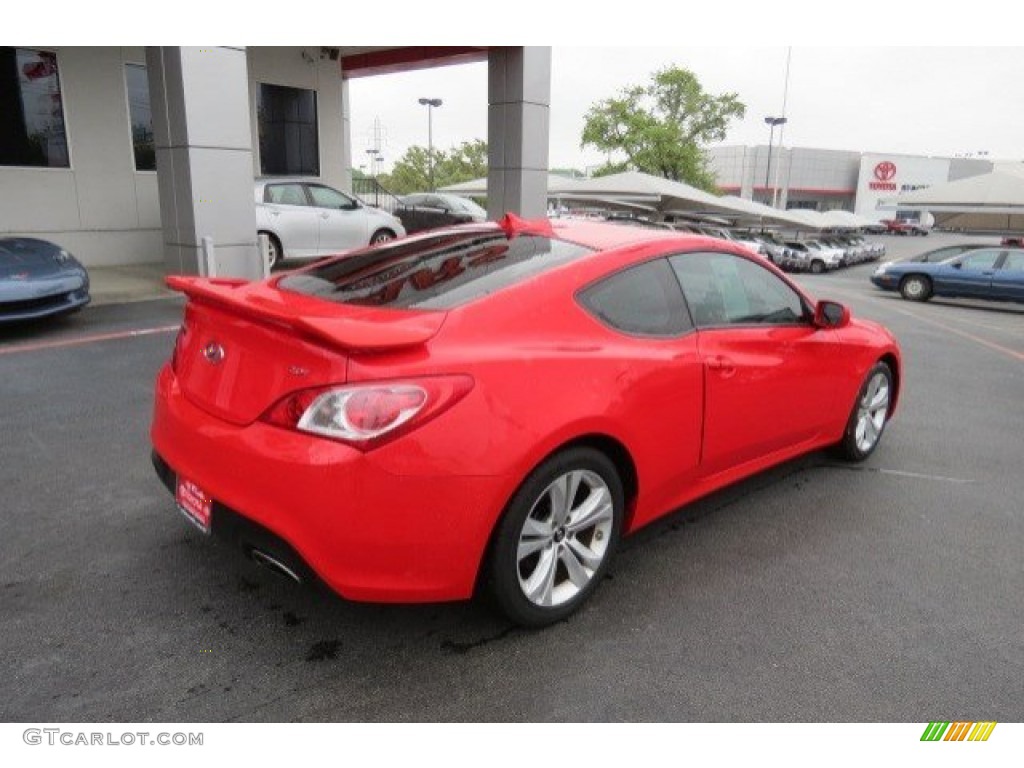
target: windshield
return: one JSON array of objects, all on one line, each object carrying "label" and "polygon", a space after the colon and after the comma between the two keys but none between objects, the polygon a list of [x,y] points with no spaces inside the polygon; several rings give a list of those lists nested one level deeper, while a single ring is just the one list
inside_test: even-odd
[{"label": "windshield", "polygon": [[480,217],[486,218],[487,214],[486,210],[476,203],[469,199],[453,196],[445,199],[454,210]]}]

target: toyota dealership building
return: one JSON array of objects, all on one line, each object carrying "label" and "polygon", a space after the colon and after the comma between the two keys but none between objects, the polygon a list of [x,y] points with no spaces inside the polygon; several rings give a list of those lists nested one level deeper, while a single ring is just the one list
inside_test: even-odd
[{"label": "toyota dealership building", "polygon": [[845,210],[876,220],[894,217],[896,208],[883,202],[905,192],[991,171],[999,163],[983,159],[938,157],[889,153],[870,153],[797,147],[772,149],[770,163],[768,145],[754,146],[722,146],[709,149],[710,165],[723,192],[769,204],[782,208],[825,211],[837,209]]}]

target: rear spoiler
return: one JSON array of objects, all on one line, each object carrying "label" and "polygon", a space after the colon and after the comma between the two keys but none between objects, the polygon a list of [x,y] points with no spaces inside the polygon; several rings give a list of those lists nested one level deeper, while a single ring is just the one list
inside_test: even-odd
[{"label": "rear spoiler", "polygon": [[[313,338],[319,342],[346,351],[387,351],[421,345],[437,334],[444,322],[447,313],[436,311],[385,310],[371,307],[341,305],[295,294],[291,295],[265,285],[232,278],[204,278],[184,276],[167,276],[164,281],[171,290],[183,293],[191,300],[210,304],[260,323],[280,326]],[[238,291],[241,287],[260,286],[260,291]],[[312,314],[310,305],[314,301],[320,314]]]}]

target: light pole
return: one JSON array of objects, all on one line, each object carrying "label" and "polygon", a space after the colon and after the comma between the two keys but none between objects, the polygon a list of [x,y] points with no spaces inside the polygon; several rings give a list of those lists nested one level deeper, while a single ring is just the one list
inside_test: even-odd
[{"label": "light pole", "polygon": [[428,144],[429,180],[430,192],[434,191],[434,163],[433,152],[432,129],[432,112],[433,108],[442,106],[443,102],[440,98],[418,98],[419,105],[427,106],[428,112]]},{"label": "light pole", "polygon": [[768,149],[769,149],[767,162],[766,173],[765,192],[767,196],[770,186],[770,173],[772,154],[772,150],[774,135],[774,128],[778,125],[783,125],[787,122],[787,118],[783,117],[774,117],[768,116],[763,119],[770,127],[770,137]]}]

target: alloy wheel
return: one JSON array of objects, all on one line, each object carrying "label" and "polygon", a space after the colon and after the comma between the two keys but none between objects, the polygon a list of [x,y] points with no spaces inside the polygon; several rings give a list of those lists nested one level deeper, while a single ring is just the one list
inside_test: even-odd
[{"label": "alloy wheel", "polygon": [[611,540],[614,513],[611,490],[599,474],[588,470],[572,470],[557,477],[537,498],[525,520],[519,536],[517,555],[518,580],[523,595],[534,605],[546,607],[559,606],[573,599],[587,586],[603,562]]},{"label": "alloy wheel", "polygon": [[881,435],[888,412],[890,393],[889,381],[885,373],[878,371],[871,378],[859,403],[855,433],[856,446],[862,453],[869,453],[874,447]]}]

